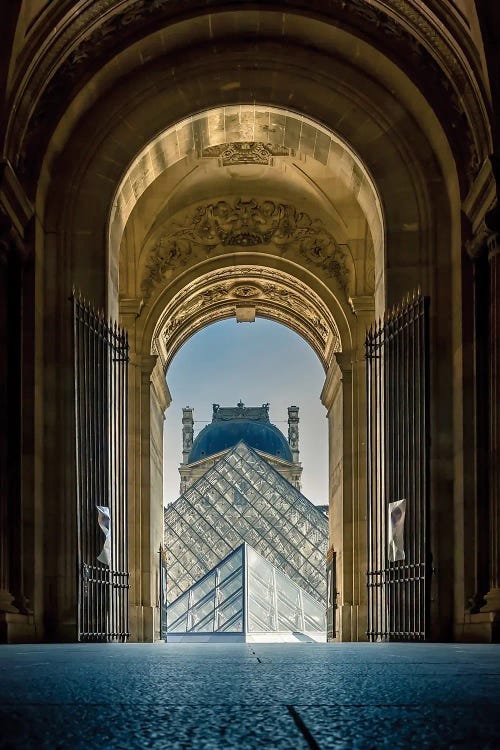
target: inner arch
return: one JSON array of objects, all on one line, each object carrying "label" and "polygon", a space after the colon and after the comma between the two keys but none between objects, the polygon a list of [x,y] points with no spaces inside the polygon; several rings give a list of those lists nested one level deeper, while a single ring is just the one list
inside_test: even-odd
[{"label": "inner arch", "polygon": [[109,233],[110,251],[113,256],[117,251],[127,222],[139,199],[158,177],[175,164],[186,157],[202,158],[206,156],[225,157],[220,149],[224,144],[247,143],[266,145],[269,153],[279,159],[297,155],[327,169],[350,192],[365,216],[372,239],[375,258],[382,259],[384,226],[381,202],[374,182],[366,167],[351,147],[337,135],[310,118],[287,109],[253,104],[241,104],[214,108],[191,116],[162,132],[146,145],[129,166],[117,189],[110,214]]},{"label": "inner arch", "polygon": [[192,282],[187,284],[171,299],[157,323],[153,336],[152,353],[159,355],[165,372],[178,349],[194,334],[213,322],[235,316],[240,319],[262,317],[281,323],[298,333],[309,343],[318,356],[326,372],[334,354],[342,349],[341,338],[337,324],[329,308],[316,292],[307,285],[284,271],[269,267],[254,265],[235,265],[201,275]]}]

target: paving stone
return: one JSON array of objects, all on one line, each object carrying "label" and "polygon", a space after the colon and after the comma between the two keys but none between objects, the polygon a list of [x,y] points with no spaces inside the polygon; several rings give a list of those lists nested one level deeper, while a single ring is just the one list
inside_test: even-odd
[{"label": "paving stone", "polygon": [[156,748],[208,750],[215,748],[281,748],[293,750],[343,748],[500,748],[500,646],[439,644],[74,644],[70,645],[0,646],[0,748],[57,748],[85,750],[92,748]]}]

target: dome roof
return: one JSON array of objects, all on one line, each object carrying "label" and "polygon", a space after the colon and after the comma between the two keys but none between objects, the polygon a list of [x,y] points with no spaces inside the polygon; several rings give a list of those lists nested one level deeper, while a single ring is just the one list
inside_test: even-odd
[{"label": "dome roof", "polygon": [[216,421],[209,424],[199,433],[194,442],[188,458],[188,463],[195,462],[235,446],[238,442],[243,441],[250,447],[289,462],[294,462],[290,447],[283,433],[274,425],[269,422],[256,421],[241,419],[225,421]]}]

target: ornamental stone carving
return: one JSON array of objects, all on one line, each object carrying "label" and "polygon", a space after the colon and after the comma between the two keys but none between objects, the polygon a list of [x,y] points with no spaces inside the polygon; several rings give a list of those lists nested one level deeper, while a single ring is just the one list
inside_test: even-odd
[{"label": "ornamental stone carving", "polygon": [[307,213],[299,211],[293,206],[269,200],[258,201],[253,198],[232,200],[222,200],[198,207],[183,226],[175,226],[157,242],[150,253],[142,286],[143,295],[148,298],[156,285],[162,281],[167,270],[185,266],[192,255],[208,254],[217,248],[232,247],[251,247],[272,244],[283,253],[293,249],[307,262],[335,278],[343,288],[347,290],[349,275],[346,251],[338,245],[320,220],[311,218]]},{"label": "ornamental stone carving", "polygon": [[335,321],[325,304],[314,291],[297,279],[281,271],[260,266],[237,266],[211,272],[188,285],[171,300],[158,324],[154,337],[154,349],[165,367],[183,342],[206,325],[222,319],[234,316],[242,300],[254,308],[258,316],[278,321],[290,327],[310,343],[326,366],[335,352],[341,349],[340,337]]},{"label": "ornamental stone carving", "polygon": [[236,142],[206,147],[202,152],[202,157],[218,157],[221,166],[245,164],[272,165],[273,161],[273,156],[286,156],[290,154],[290,149],[283,146],[268,143],[258,142]]}]

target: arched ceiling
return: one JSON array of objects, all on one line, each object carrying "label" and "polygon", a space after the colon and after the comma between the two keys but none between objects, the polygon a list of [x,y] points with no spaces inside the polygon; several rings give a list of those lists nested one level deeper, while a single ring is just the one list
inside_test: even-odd
[{"label": "arched ceiling", "polygon": [[472,180],[488,153],[489,140],[485,99],[479,56],[467,30],[451,3],[429,2],[427,8],[418,0],[309,0],[257,3],[232,0],[184,0],[183,4],[142,0],[62,0],[49,4],[33,21],[11,77],[12,96],[5,151],[24,181],[35,180],[50,140],[59,124],[67,133],[77,118],[120,78],[157,59],[173,56],[167,63],[173,79],[186,51],[206,43],[227,46],[233,40],[256,40],[254,66],[259,66],[259,42],[265,39],[286,40],[295,45],[351,59],[381,79],[386,73],[373,55],[375,51],[392,60],[415,85],[431,105],[446,132],[466,180]]},{"label": "arched ceiling", "polygon": [[268,254],[295,257],[318,273],[331,278],[346,300],[349,296],[374,293],[376,263],[383,267],[383,218],[380,200],[370,175],[358,157],[341,139],[304,116],[282,109],[251,105],[241,105],[210,110],[182,122],[156,137],[137,156],[119,185],[111,214],[110,233],[111,254],[127,228],[121,251],[120,284],[122,297],[142,296],[147,303],[187,264],[202,262],[209,254],[232,253],[250,247]]},{"label": "arched ceiling", "polygon": [[[165,241],[165,233],[222,199],[236,209],[237,200],[264,199],[277,203],[280,176],[295,173],[308,205],[305,210],[298,198],[287,197],[287,205],[324,225],[337,249],[353,236],[341,199],[331,200],[332,183],[356,195],[357,155],[375,185],[383,211],[387,253],[376,274],[375,287],[382,290],[385,277],[395,283],[377,297],[379,312],[422,279],[438,253],[450,252],[450,206],[458,206],[458,179],[464,192],[489,148],[479,82],[472,75],[472,62],[447,58],[449,41],[440,35],[433,53],[426,37],[433,23],[412,6],[412,21],[406,13],[408,4],[398,4],[398,15],[389,3],[276,3],[199,4],[188,1],[182,4],[143,4],[131,14],[132,2],[110,7],[99,25],[102,40],[88,33],[81,16],[81,41],[71,54],[71,102],[62,115],[49,109],[55,97],[34,95],[29,101],[34,120],[26,120],[26,130],[12,129],[12,139],[27,136],[18,166],[37,172],[39,154],[44,163],[38,186],[38,211],[47,233],[57,235],[62,257],[72,256],[65,267],[84,289],[87,281],[95,296],[114,313],[123,278],[127,274],[127,298],[136,298],[141,291],[147,255]],[[171,203],[156,192],[158,223],[147,220],[123,237],[127,253],[141,262],[118,274],[118,254],[108,254],[106,223],[117,187],[144,147],[182,122],[194,132],[193,119],[204,112],[245,105],[289,111],[296,121],[321,123],[343,143],[352,144],[339,158],[323,164],[311,145],[291,155],[273,155],[272,178],[276,188],[255,196],[246,177],[237,190],[233,164],[220,167],[217,195],[208,199],[201,180],[188,170],[224,157],[205,155],[192,148],[179,160],[183,149],[143,192],[140,182],[133,186],[136,218],[165,177],[175,182]],[[341,170],[325,191],[324,171],[342,163],[348,151],[347,180]],[[111,245],[118,246],[123,223],[118,218],[111,227]],[[54,73],[48,79],[59,84],[60,103],[64,101],[66,77]],[[361,206],[362,191],[352,203],[367,222],[369,209]],[[43,132],[56,119],[57,123],[46,151]],[[293,149],[270,139],[251,142]],[[461,98],[457,105],[455,72],[459,71]],[[429,90],[430,80],[443,87],[439,96]],[[123,193],[123,201],[114,216],[119,217],[130,199]],[[265,248],[267,257],[281,257],[274,246]],[[28,112],[19,99],[18,117]],[[160,161],[167,153],[167,144],[158,150]],[[433,75],[442,63],[445,75]],[[321,282],[331,284],[321,268]],[[172,177],[183,170],[182,183]],[[104,279],[99,271],[105,263],[107,274]],[[404,72],[408,60],[412,78]],[[464,128],[464,111],[471,129]],[[79,79],[82,64],[87,74]],[[153,216],[148,207],[142,216]]]},{"label": "arched ceiling", "polygon": [[[333,133],[309,118],[289,110],[272,107],[245,104],[215,108],[190,117],[161,133],[137,155],[119,185],[113,205],[110,222],[114,232],[123,228],[139,198],[160,174],[181,159],[191,156],[212,160],[217,159],[221,166],[232,166],[235,175],[234,167],[243,166],[242,178],[250,173],[249,167],[270,166],[278,158],[291,157],[317,163],[316,172],[323,166],[328,168],[328,172],[346,189],[361,206],[367,218],[375,245],[380,246],[383,234],[383,221],[381,205],[374,183],[365,166],[349,145]],[[242,144],[253,144],[245,148]],[[254,176],[259,179],[258,170]]]}]

